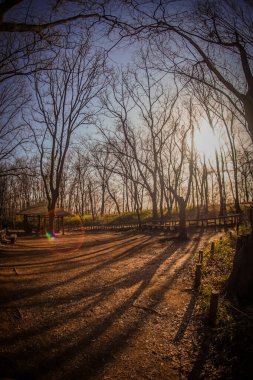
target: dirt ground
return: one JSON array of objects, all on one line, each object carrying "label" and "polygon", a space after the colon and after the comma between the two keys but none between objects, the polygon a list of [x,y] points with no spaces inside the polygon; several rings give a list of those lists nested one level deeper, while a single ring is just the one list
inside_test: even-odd
[{"label": "dirt ground", "polygon": [[215,232],[193,234],[186,243],[181,243],[159,232],[151,234],[139,233],[108,233],[67,234],[51,240],[44,238],[19,238],[14,246],[1,246],[0,261],[0,379],[45,379],[49,380],[108,379],[215,379],[215,370],[208,361],[205,354],[207,343],[203,342],[199,331],[200,323],[195,316],[197,293],[192,289],[194,254],[211,240],[215,238]]}]

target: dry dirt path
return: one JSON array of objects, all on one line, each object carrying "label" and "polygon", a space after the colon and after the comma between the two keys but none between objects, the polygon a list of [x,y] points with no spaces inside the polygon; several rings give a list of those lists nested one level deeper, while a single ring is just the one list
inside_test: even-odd
[{"label": "dry dirt path", "polygon": [[215,233],[193,235],[186,243],[166,239],[163,233],[151,234],[117,233],[87,234],[66,235],[53,240],[42,238],[19,239],[15,246],[0,247],[0,314],[1,320],[0,335],[0,379],[7,377],[15,379],[79,380],[94,379],[195,379],[201,372],[197,365],[198,359],[202,354],[198,350],[194,312],[197,295],[192,289],[192,274],[193,254],[205,246]]}]

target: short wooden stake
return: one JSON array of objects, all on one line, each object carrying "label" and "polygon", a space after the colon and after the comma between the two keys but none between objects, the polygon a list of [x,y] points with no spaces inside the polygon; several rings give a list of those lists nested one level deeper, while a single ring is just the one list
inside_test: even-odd
[{"label": "short wooden stake", "polygon": [[200,250],[199,252],[198,263],[202,263],[203,261],[203,250]]},{"label": "short wooden stake", "polygon": [[214,242],[211,242],[210,252],[210,256],[213,257],[214,256],[215,244]]},{"label": "short wooden stake", "polygon": [[196,265],[195,277],[194,284],[194,288],[197,289],[198,289],[201,283],[202,271],[202,265],[203,264],[199,263],[197,264]]},{"label": "short wooden stake", "polygon": [[236,227],[236,234],[239,235],[239,220],[237,216]]}]

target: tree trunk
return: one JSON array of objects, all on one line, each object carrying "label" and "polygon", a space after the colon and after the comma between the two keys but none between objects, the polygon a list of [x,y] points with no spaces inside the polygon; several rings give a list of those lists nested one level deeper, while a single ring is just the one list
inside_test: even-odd
[{"label": "tree trunk", "polygon": [[48,231],[52,238],[53,237],[55,236],[55,212],[56,200],[53,200],[53,202],[52,200],[48,206],[49,222],[49,229]]},{"label": "tree trunk", "polygon": [[253,249],[253,234],[238,237],[232,272],[227,282],[225,292],[228,297],[234,299],[243,304],[253,304],[253,257],[252,253]]},{"label": "tree trunk", "polygon": [[186,219],[186,203],[183,197],[178,197],[177,202],[178,202],[179,212],[179,234],[178,236],[179,240],[185,240],[189,237],[187,236]]},{"label": "tree trunk", "polygon": [[250,92],[248,90],[247,99],[244,100],[245,118],[247,123],[249,132],[251,137],[252,142],[253,140],[253,100],[252,102],[253,96],[253,87]]},{"label": "tree trunk", "polygon": [[158,216],[158,211],[157,198],[157,194],[158,193],[154,192],[151,197],[152,205],[152,218],[155,220],[157,220]]},{"label": "tree trunk", "polygon": [[129,206],[129,197],[128,190],[129,192],[128,187],[128,181],[126,178],[125,185],[125,212],[129,212],[130,211]]},{"label": "tree trunk", "polygon": [[160,205],[160,219],[162,223],[164,220],[164,192],[162,188],[161,189]]},{"label": "tree trunk", "polygon": [[[250,221],[252,230],[250,235],[246,235],[238,237],[236,249],[232,271],[227,283],[225,291],[227,296],[231,298],[235,298],[242,304],[246,305],[253,304],[253,257],[252,253],[253,249],[253,210],[250,208]],[[244,101],[245,111],[245,118],[247,122],[252,141],[253,141],[253,116],[252,97],[253,91],[251,91],[251,95],[248,90],[249,100]]]},{"label": "tree trunk", "polygon": [[55,230],[54,226],[55,214],[55,210],[54,208],[52,209],[47,210],[49,211],[49,231],[48,231],[51,236],[53,237],[54,235]]},{"label": "tree trunk", "polygon": [[209,209],[209,194],[208,179],[208,175],[206,165],[205,166],[204,171],[203,176],[204,174],[203,182],[204,180],[204,211],[206,215],[208,215]]},{"label": "tree trunk", "polygon": [[120,207],[115,195],[110,192],[108,188],[108,192],[116,207],[118,215],[119,215],[121,214]]},{"label": "tree trunk", "polygon": [[93,203],[92,190],[92,186],[90,182],[88,185],[88,189],[90,202],[90,205],[92,217],[93,222],[95,220],[94,207]]},{"label": "tree trunk", "polygon": [[103,216],[104,216],[105,212],[105,193],[106,187],[104,183],[103,183],[101,187],[102,191],[101,207],[100,215]]},{"label": "tree trunk", "polygon": [[219,192],[219,201],[220,205],[219,216],[224,216],[226,213],[226,208],[224,196],[223,179],[222,175],[222,171],[220,168],[220,164],[218,154],[216,151],[216,163],[217,177]]},{"label": "tree trunk", "polygon": [[247,176],[246,174],[242,174],[242,187],[244,190],[244,201],[248,203],[249,201],[249,192],[248,185]]}]

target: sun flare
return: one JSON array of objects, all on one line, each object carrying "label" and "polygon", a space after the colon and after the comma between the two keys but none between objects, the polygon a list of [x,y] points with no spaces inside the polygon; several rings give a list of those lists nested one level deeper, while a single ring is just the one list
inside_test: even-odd
[{"label": "sun flare", "polygon": [[210,126],[207,121],[203,120],[199,125],[199,127],[195,132],[195,145],[198,152],[201,156],[205,156],[205,158],[209,160],[213,160],[215,156],[215,151],[220,149],[222,142],[220,137]]}]

